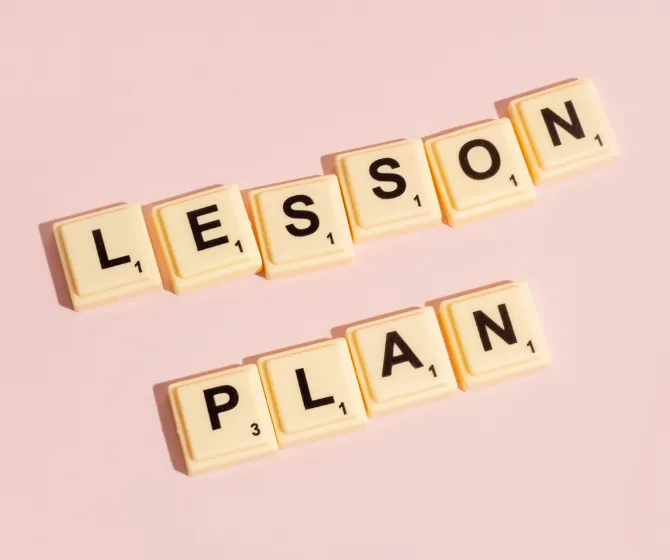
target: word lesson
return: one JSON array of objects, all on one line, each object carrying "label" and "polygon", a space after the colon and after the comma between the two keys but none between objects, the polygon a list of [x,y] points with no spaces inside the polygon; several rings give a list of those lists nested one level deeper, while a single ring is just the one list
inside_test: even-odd
[{"label": "word lesson", "polygon": [[[335,157],[333,174],[256,189],[250,192],[250,220],[238,187],[231,185],[214,188],[154,206],[151,219],[166,271],[164,281],[174,293],[179,294],[218,282],[262,271],[269,280],[353,261],[354,244],[443,222],[456,226],[532,203],[536,197],[535,187],[616,158],[620,152],[592,80],[576,80],[511,101],[508,117],[470,126],[427,140],[405,140],[340,154]],[[75,311],[156,289],[163,285],[140,205],[128,204],[55,223],[54,233]]]}]

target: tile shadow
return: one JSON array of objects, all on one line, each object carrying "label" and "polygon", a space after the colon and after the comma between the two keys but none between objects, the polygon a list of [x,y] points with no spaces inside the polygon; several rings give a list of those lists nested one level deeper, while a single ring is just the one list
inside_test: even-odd
[{"label": "tile shadow", "polygon": [[427,301],[424,305],[433,307],[437,313],[441,303],[444,301],[453,299],[470,294],[512,283],[514,281],[508,280],[503,280],[469,289],[451,294]]},{"label": "tile shadow", "polygon": [[315,344],[326,342],[333,339],[324,337],[321,338],[288,346],[283,348],[261,353],[244,358],[242,362],[243,365],[251,365],[256,364],[258,360],[264,357],[309,346]]},{"label": "tile shadow", "polygon": [[522,97],[547,90],[558,86],[577,81],[577,78],[568,78],[548,85],[521,93],[495,101],[494,106],[497,113],[500,118],[507,117],[508,115],[508,107],[511,102]]},{"label": "tile shadow", "polygon": [[387,318],[403,313],[419,309],[422,308],[419,306],[412,306],[381,314],[346,324],[335,327],[330,331],[333,338],[340,338],[344,337],[347,329],[379,320]]},{"label": "tile shadow", "polygon": [[38,229],[44,252],[49,269],[57,301],[60,306],[74,311],[74,309],[68,287],[64,269],[59,254],[53,229],[53,224],[66,220],[72,219],[126,204],[125,202],[118,202],[112,204],[44,222],[38,225]]},{"label": "tile shadow", "polygon": [[355,151],[372,148],[383,146],[392,143],[405,140],[405,138],[397,138],[373,144],[344,150],[323,155],[320,159],[324,175],[333,174],[335,173],[334,166],[334,161],[337,156],[343,154]]},{"label": "tile shadow", "polygon": [[460,125],[450,128],[442,130],[438,132],[422,137],[424,143],[429,140],[440,136],[452,133],[469,128],[475,126],[487,123],[492,122],[497,119],[488,118]]},{"label": "tile shadow", "polygon": [[219,367],[206,371],[175,379],[159,383],[153,386],[153,392],[160,423],[168,452],[173,468],[180,473],[187,475],[186,465],[177,431],[175,422],[168,394],[168,388],[171,384],[197,378],[224,370],[239,367],[241,364],[234,364],[222,367]]}]

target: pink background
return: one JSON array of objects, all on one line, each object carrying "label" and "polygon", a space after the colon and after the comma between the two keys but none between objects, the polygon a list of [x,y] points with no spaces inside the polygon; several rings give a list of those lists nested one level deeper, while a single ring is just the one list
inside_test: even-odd
[{"label": "pink background", "polygon": [[[3,266],[0,521],[2,558],[134,559],[265,558],[651,559],[670,558],[670,437],[667,277],[670,240],[668,166],[668,3],[664,0],[627,2],[567,0],[542,7],[538,1],[283,2],[35,1],[4,0],[0,5],[0,183],[4,197],[0,239]],[[539,190],[536,205],[462,228],[440,227],[357,246],[356,264],[275,282],[254,276],[179,297],[165,291],[79,314],[60,305],[56,292],[62,288],[50,232],[50,221],[125,200],[149,203],[217,183],[237,183],[244,189],[320,173],[335,152],[404,137],[416,137],[496,116],[495,101],[572,77],[594,78],[623,151],[620,163]],[[275,457],[195,478],[183,475],[165,395],[165,382],[253,359],[255,355],[325,337],[339,326],[506,279],[529,280],[556,363],[543,373],[372,420],[366,430],[280,451]]]}]

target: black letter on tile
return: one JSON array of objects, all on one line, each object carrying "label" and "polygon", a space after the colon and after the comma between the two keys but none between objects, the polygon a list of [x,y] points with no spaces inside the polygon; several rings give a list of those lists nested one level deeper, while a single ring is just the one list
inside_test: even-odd
[{"label": "black letter on tile", "polygon": [[[424,365],[396,330],[386,333],[386,338],[384,355],[382,373],[382,377],[387,377],[391,375],[393,366],[403,363],[409,362],[415,370]],[[401,353],[394,357],[394,352],[396,345]]]},{"label": "black letter on tile", "polygon": [[324,397],[314,400],[311,395],[305,372],[303,368],[300,368],[295,370],[301,395],[305,409],[307,410],[336,403],[333,396]]},{"label": "black letter on tile", "polygon": [[575,109],[572,101],[567,101],[565,104],[570,121],[568,122],[559,116],[549,108],[544,108],[540,110],[554,146],[561,146],[561,141],[556,126],[558,125],[575,138],[580,139],[585,137],[584,131]]},{"label": "black letter on tile", "polygon": [[130,255],[109,259],[103,237],[100,229],[92,230],[92,233],[99,260],[102,269],[106,269],[117,266],[132,262],[131,261]]},{"label": "black letter on tile", "polygon": [[[461,148],[459,152],[459,161],[462,169],[469,178],[476,180],[483,180],[493,177],[499,171],[501,164],[501,158],[499,152],[493,143],[484,139],[475,139],[465,143]],[[476,147],[482,147],[488,152],[491,159],[490,167],[486,171],[480,172],[473,169],[468,158],[470,150]]]},{"label": "black letter on tile", "polygon": [[484,350],[488,351],[492,350],[492,346],[487,328],[489,329],[503,340],[509,345],[516,344],[517,340],[507,309],[505,304],[500,304],[498,307],[503,323],[502,327],[495,322],[483,312],[479,310],[473,313],[478,331]]},{"label": "black letter on tile", "polygon": [[[206,389],[203,391],[212,429],[213,430],[221,429],[221,423],[219,418],[219,414],[231,410],[236,407],[239,402],[239,393],[235,388],[229,385],[222,386]],[[228,399],[223,405],[216,405],[215,400],[215,396],[224,393],[228,395]]]},{"label": "black letter on tile", "polygon": [[387,166],[394,170],[401,166],[395,159],[389,158],[382,158],[372,162],[369,168],[369,172],[372,178],[378,181],[392,181],[396,186],[392,191],[385,191],[379,186],[374,187],[373,191],[376,196],[382,199],[393,199],[399,197],[405,192],[407,184],[404,178],[399,174],[388,172],[383,172],[379,170],[380,167]]},{"label": "black letter on tile", "polygon": [[218,208],[216,204],[187,212],[187,217],[194,239],[198,251],[200,251],[228,243],[229,240],[227,235],[209,240],[205,240],[202,235],[203,232],[214,228],[221,227],[221,223],[219,219],[201,224],[197,221],[199,217],[210,213],[216,212]]},{"label": "black letter on tile", "polygon": [[320,223],[318,215],[312,211],[306,210],[294,209],[292,205],[301,203],[308,207],[314,204],[313,198],[303,194],[292,196],[286,199],[283,204],[283,211],[288,217],[298,219],[304,219],[309,221],[309,225],[303,228],[299,228],[293,224],[285,226],[288,232],[292,235],[298,237],[303,237],[311,235],[318,230]]}]

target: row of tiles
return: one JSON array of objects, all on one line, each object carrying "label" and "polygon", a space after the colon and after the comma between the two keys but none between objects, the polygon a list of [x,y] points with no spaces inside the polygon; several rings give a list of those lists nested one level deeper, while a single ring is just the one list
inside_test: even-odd
[{"label": "row of tiles", "polygon": [[432,307],[418,308],[347,328],[346,336],[264,356],[256,364],[247,365],[173,383],[168,390],[188,474],[193,475],[272,453],[282,447],[365,426],[369,417],[398,410],[418,403],[443,397],[465,390],[542,369],[550,364],[551,358],[532,297],[525,281],[505,284],[445,300],[439,307],[439,321]]},{"label": "row of tiles", "polygon": [[[338,155],[335,161],[336,174],[276,185],[250,192],[250,209],[256,232],[249,219],[238,187],[230,184],[160,204],[153,209],[153,222],[166,264],[166,279],[176,294],[217,282],[263,270],[269,279],[352,261],[354,252],[353,243],[440,223],[443,215],[449,224],[455,226],[535,201],[535,186],[618,156],[618,148],[592,80],[578,80],[516,100],[510,104],[509,117],[464,128],[423,142],[419,139],[400,141]],[[57,223],[54,230],[74,308],[81,309],[161,287],[161,278],[140,205],[124,205]]]}]

